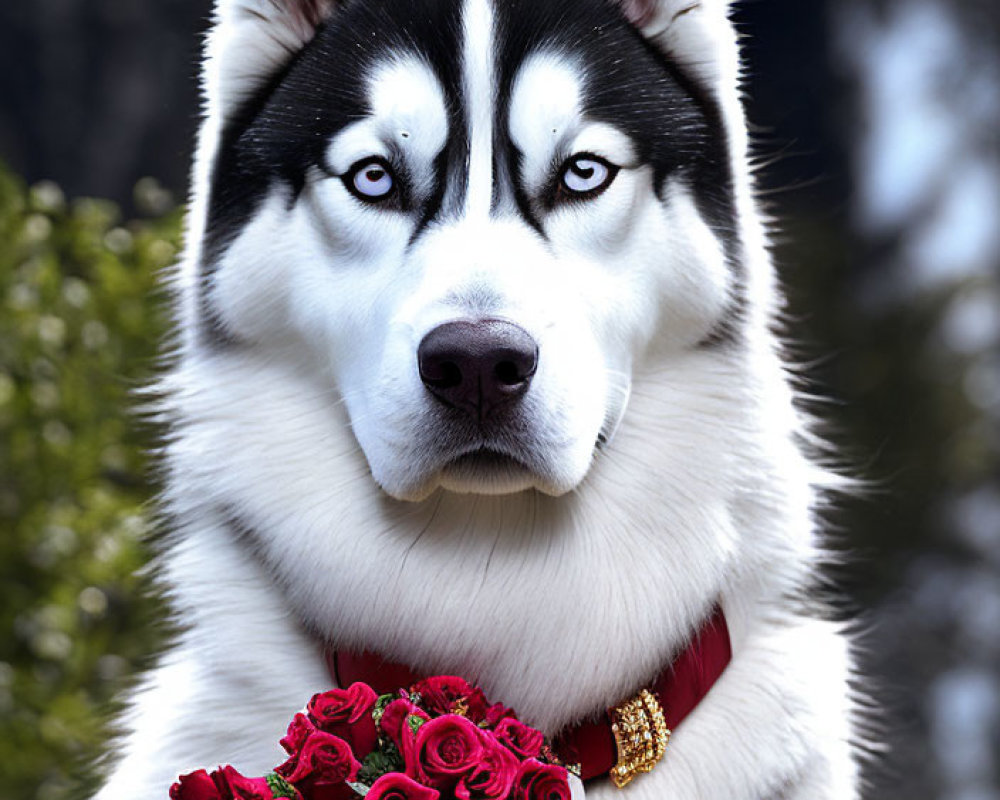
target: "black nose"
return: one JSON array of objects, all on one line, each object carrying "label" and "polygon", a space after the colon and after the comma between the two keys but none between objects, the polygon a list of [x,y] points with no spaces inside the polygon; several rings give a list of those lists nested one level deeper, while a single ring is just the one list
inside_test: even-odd
[{"label": "black nose", "polygon": [[527,332],[515,324],[497,318],[477,321],[458,321],[446,323],[431,330],[420,343],[417,354],[420,375],[423,382],[433,394],[449,405],[459,408],[481,421],[491,414],[495,409],[524,395],[537,368],[538,346]]}]

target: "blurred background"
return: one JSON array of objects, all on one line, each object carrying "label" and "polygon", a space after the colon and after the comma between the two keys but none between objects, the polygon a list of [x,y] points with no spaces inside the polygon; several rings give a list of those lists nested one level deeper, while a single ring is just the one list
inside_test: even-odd
[{"label": "blurred background", "polygon": [[[870,771],[870,800],[1000,800],[1000,3],[987,0],[748,0],[735,13],[747,47],[749,112],[756,134],[764,199],[781,221],[777,251],[796,348],[830,437],[872,490],[843,504],[831,518],[846,564],[836,573],[865,630],[863,667],[889,750]],[[158,605],[140,568],[147,558],[148,500],[156,488],[144,452],[157,432],[129,417],[133,391],[150,377],[165,316],[154,276],[175,257],[197,110],[196,66],[209,0],[8,0],[0,5],[0,541],[0,799],[78,800],[106,740],[113,701],[163,637]]]}]

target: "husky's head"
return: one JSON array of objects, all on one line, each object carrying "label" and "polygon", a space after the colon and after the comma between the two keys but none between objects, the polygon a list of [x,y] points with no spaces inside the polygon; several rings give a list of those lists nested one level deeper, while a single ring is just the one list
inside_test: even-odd
[{"label": "husky's head", "polygon": [[191,233],[197,244],[187,308],[194,347],[203,352],[248,352],[263,363],[292,359],[303,380],[325,388],[331,407],[341,402],[375,481],[393,498],[418,501],[437,489],[495,495],[533,488],[555,496],[577,488],[621,421],[635,376],[685,358],[734,346],[745,316],[747,286],[734,155],[742,149],[732,36],[723,0],[351,0],[221,0],[205,79],[209,109],[199,162],[201,188]]},{"label": "husky's head", "polygon": [[183,572],[187,565],[208,583],[219,558],[243,581],[273,581],[311,630],[339,643],[475,679],[547,730],[601,707],[656,671],[728,586],[783,595],[797,586],[799,553],[811,555],[812,472],[795,441],[800,425],[770,326],[777,295],[747,166],[745,126],[737,89],[737,41],[722,0],[219,0],[205,71],[207,112],[201,135],[185,258],[179,269],[183,346],[165,387],[175,429],[167,450],[167,505],[179,531],[172,581],[192,591],[191,609],[213,606]]}]

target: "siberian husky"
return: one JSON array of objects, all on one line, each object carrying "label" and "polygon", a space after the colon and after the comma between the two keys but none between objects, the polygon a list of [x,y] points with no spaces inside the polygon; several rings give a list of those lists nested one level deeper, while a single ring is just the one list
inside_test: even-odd
[{"label": "siberian husky", "polygon": [[[283,759],[277,743],[290,716],[330,682],[324,647],[371,651],[426,672],[461,674],[550,734],[633,694],[684,650],[716,606],[725,614],[732,650],[730,665],[675,732],[661,763],[624,789],[625,800],[846,800],[859,796],[849,638],[805,601],[819,558],[817,510],[836,480],[814,461],[773,325],[782,303],[750,177],[735,33],[721,0],[218,0],[204,68],[205,118],[199,141],[185,256],[177,272],[177,358],[162,387],[169,422],[164,509],[171,531],[161,554],[161,575],[182,632],[129,705],[121,750],[99,800],[161,800],[178,773],[230,762],[246,774],[263,774]],[[587,797],[610,798],[619,792],[608,779],[586,783]]]}]

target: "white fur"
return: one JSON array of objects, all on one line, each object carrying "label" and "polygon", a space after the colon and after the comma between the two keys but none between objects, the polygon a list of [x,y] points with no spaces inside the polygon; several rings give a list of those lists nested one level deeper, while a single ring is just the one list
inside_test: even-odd
[{"label": "white fur", "polygon": [[[524,65],[511,98],[511,135],[525,154],[525,179],[540,182],[553,157],[591,151],[623,166],[618,178],[599,199],[552,212],[545,242],[513,215],[489,216],[492,14],[486,0],[467,0],[465,26],[476,46],[465,53],[465,85],[474,92],[469,204],[462,218],[434,227],[408,248],[413,220],[360,205],[336,179],[314,174],[297,204],[276,193],[264,203],[218,265],[211,300],[241,347],[211,352],[192,333],[208,177],[223,116],[278,61],[281,51],[309,40],[300,17],[241,15],[249,0],[221,0],[206,67],[209,112],[200,141],[186,257],[179,270],[181,353],[164,386],[175,427],[168,449],[166,504],[180,530],[162,556],[163,583],[185,630],[134,699],[116,768],[98,800],[162,798],[178,773],[229,762],[247,774],[263,774],[281,760],[276,742],[294,711],[328,683],[315,634],[339,646],[372,649],[425,670],[461,673],[547,732],[620,698],[657,673],[719,599],[732,631],[734,660],[714,689],[675,733],[664,762],[621,795],[606,782],[587,786],[587,797],[646,800],[850,800],[857,797],[847,641],[838,626],[805,615],[789,600],[807,580],[816,559],[817,494],[833,481],[801,451],[805,433],[771,327],[779,301],[746,166],[746,130],[736,91],[736,45],[724,2],[633,2],[628,8],[647,33],[718,95],[730,136],[749,293],[746,325],[737,348],[697,348],[733,292],[721,247],[682,183],[671,182],[661,203],[621,131],[583,116],[574,64],[543,53]],[[451,474],[435,454],[434,403],[421,384],[413,354],[422,337],[438,324],[481,312],[518,323],[537,340],[542,355],[528,396],[538,469],[488,486]],[[445,139],[445,101],[425,65],[390,54],[368,85],[374,113],[332,138],[327,153],[336,174],[395,140],[418,176]],[[252,546],[226,529],[234,518],[253,526]],[[606,452],[593,456],[592,444],[600,431],[613,436]]]},{"label": "white fur", "polygon": [[465,93],[469,99],[470,145],[470,170],[466,213],[471,217],[486,218],[491,204],[493,180],[493,145],[494,84],[493,75],[494,65],[493,40],[494,36],[493,13],[489,0],[468,0],[464,16],[464,48],[463,52]]}]

